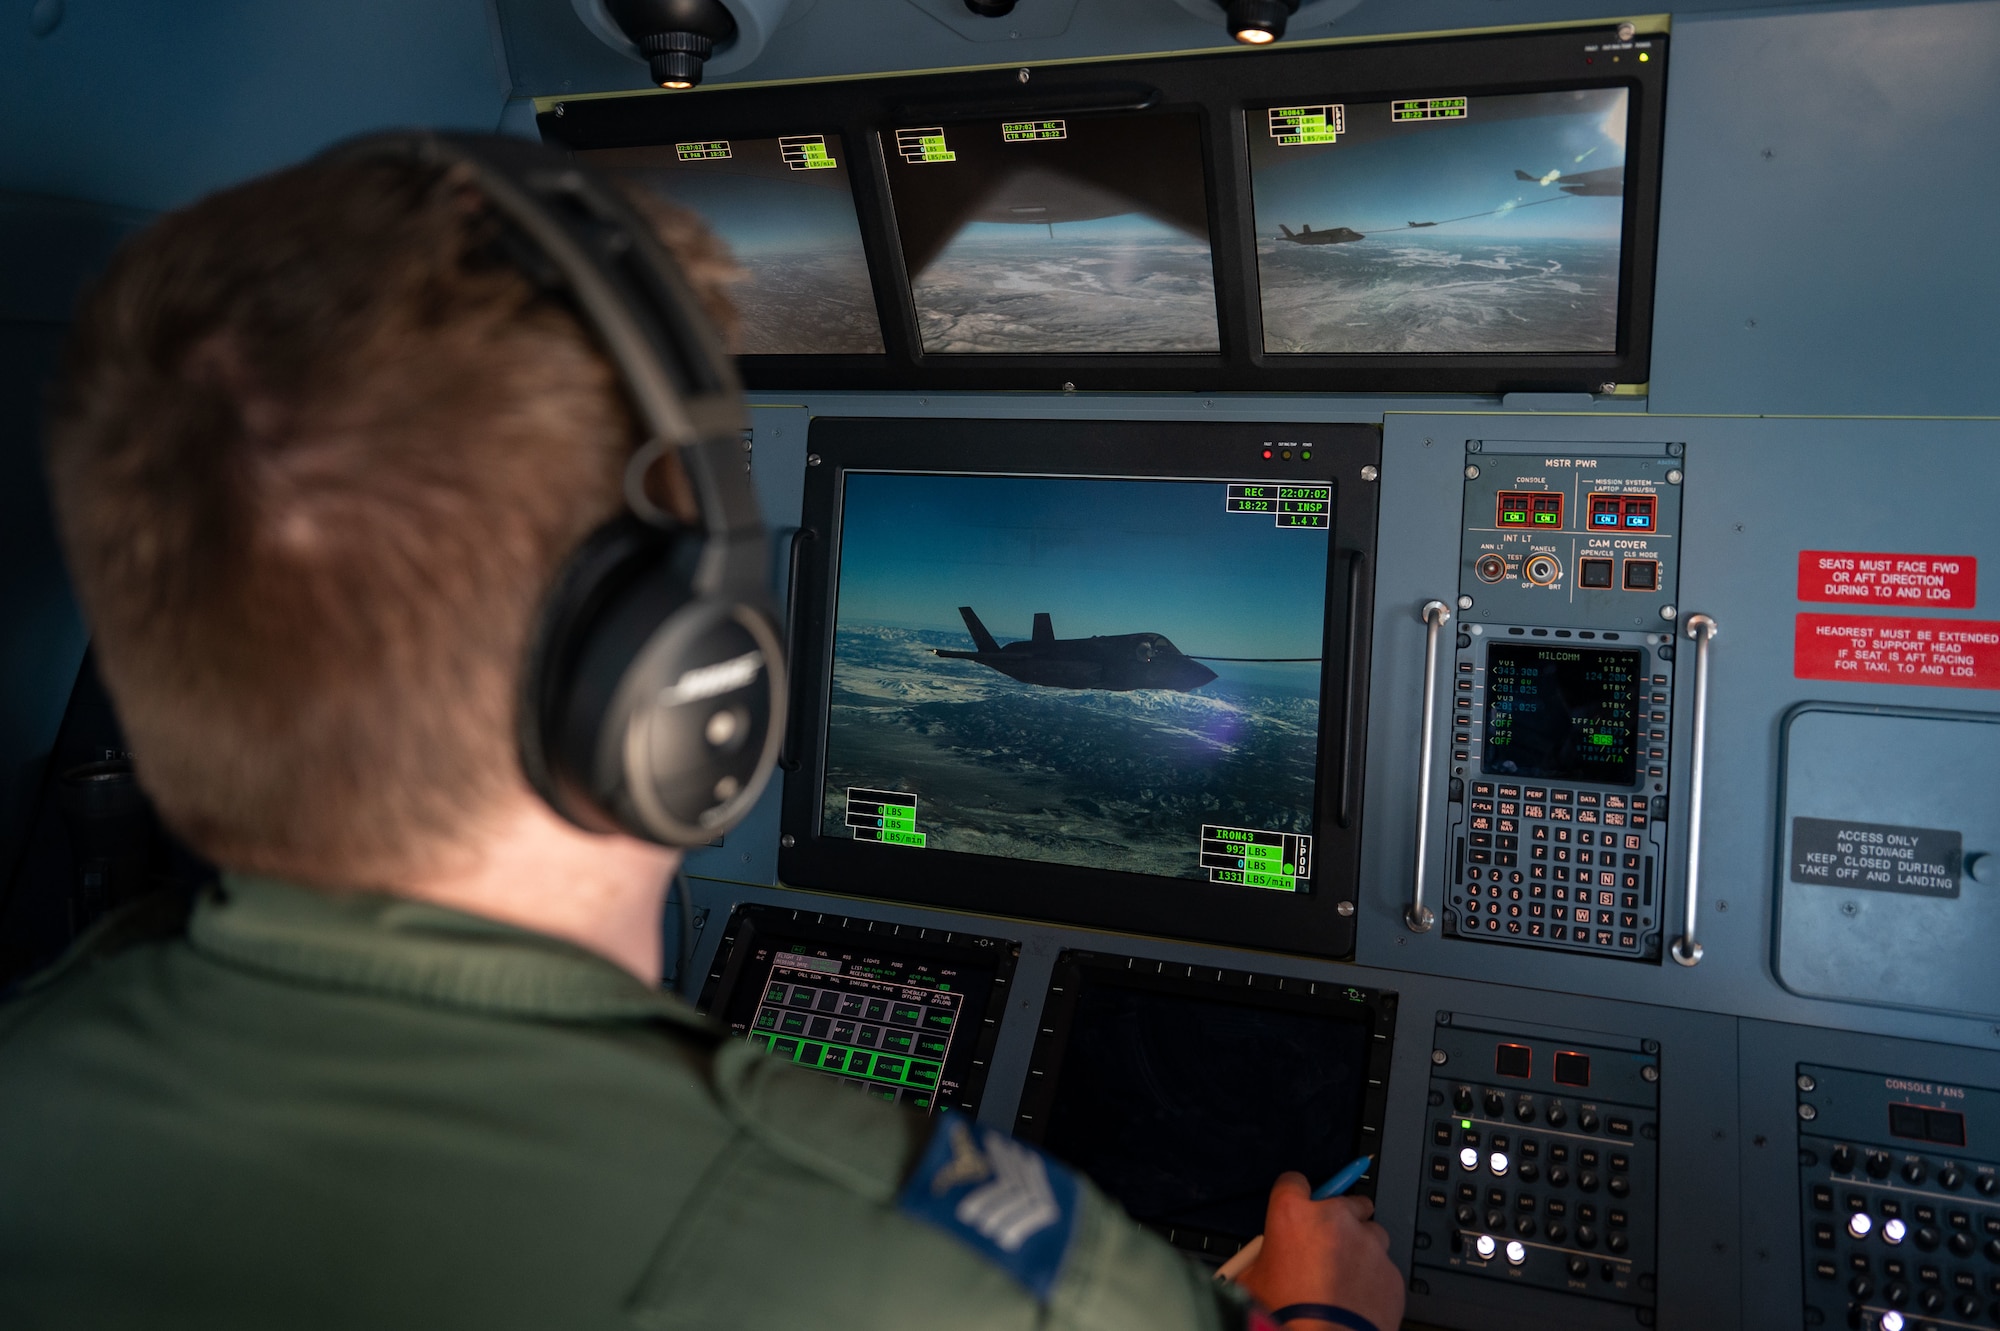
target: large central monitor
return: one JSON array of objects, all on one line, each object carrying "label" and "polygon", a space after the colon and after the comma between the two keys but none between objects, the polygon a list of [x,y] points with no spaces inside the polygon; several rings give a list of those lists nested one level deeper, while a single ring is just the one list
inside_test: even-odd
[{"label": "large central monitor", "polygon": [[1337,955],[1350,948],[1354,810],[1362,712],[1360,617],[1374,514],[1372,427],[1023,422],[816,421],[812,429],[806,529],[793,607],[798,701],[789,739],[781,877],[793,884],[989,911]]}]

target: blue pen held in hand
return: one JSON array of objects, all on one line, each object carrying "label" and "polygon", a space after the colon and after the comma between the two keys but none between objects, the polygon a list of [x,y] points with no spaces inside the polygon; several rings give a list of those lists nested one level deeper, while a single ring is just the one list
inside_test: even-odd
[{"label": "blue pen held in hand", "polygon": [[[1349,1163],[1311,1193],[1313,1201],[1324,1201],[1342,1195],[1364,1176],[1372,1165],[1372,1156],[1364,1155]],[[1232,1279],[1254,1262],[1261,1251],[1263,1238],[1261,1234],[1254,1237],[1218,1269],[1216,1279]]]}]

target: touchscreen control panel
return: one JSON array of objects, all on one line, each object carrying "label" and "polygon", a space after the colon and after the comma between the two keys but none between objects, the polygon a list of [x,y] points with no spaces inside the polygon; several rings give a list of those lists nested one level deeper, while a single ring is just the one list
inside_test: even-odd
[{"label": "touchscreen control panel", "polygon": [[2000,1092],[1913,1078],[1800,1064],[1797,1074],[1806,1324],[1891,1330],[2000,1325]]},{"label": "touchscreen control panel", "polygon": [[1451,936],[1657,962],[1661,954],[1672,744],[1680,459],[1662,444],[1650,456],[1522,454],[1477,441],[1468,450],[1457,636],[1451,692],[1449,810],[1443,928]]},{"label": "touchscreen control panel", "polygon": [[1605,1034],[1492,1028],[1475,1018],[1443,1013],[1435,1030],[1425,1165],[1414,1246],[1416,1284],[1431,1292],[1497,1308],[1494,1283],[1567,1295],[1599,1305],[1600,1319],[1579,1311],[1585,1321],[1650,1326],[1656,1298],[1660,1048],[1650,1040],[1612,1042]]}]

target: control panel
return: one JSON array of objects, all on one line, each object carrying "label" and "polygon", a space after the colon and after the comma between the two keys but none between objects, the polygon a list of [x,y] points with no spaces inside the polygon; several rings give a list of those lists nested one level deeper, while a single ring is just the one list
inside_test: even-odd
[{"label": "control panel", "polygon": [[1582,1035],[1545,1028],[1499,1030],[1467,1017],[1442,1014],[1435,1031],[1425,1171],[1414,1242],[1415,1284],[1423,1290],[1486,1306],[1501,1307],[1495,1284],[1546,1292],[1595,1305],[1594,1309],[1565,1308],[1565,1320],[1627,1326],[1652,1324],[1656,1302],[1659,1048],[1654,1041],[1614,1042],[1601,1033]]},{"label": "control panel", "polygon": [[1516,453],[1517,445],[1475,441],[1468,446],[1456,650],[1453,664],[1445,933],[1455,936],[1658,962],[1660,958],[1671,748],[1681,463],[1672,445],[1654,446],[1650,455]]},{"label": "control panel", "polygon": [[2000,1326],[2000,1092],[1882,1074],[1800,1065],[1797,1073],[1806,1324],[1899,1331]]}]

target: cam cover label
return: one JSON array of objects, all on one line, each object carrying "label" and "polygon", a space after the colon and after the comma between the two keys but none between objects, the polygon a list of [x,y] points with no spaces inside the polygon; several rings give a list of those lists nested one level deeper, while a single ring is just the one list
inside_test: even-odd
[{"label": "cam cover label", "polygon": [[2000,622],[1948,619],[1803,613],[1796,616],[1794,676],[1805,679],[1962,688],[2000,689]]},{"label": "cam cover label", "polygon": [[1879,605],[1892,604],[1939,607],[1970,607],[1976,604],[1977,559],[1969,556],[1921,555],[1843,551],[1804,550],[1799,555],[1797,596],[1800,601]]}]

